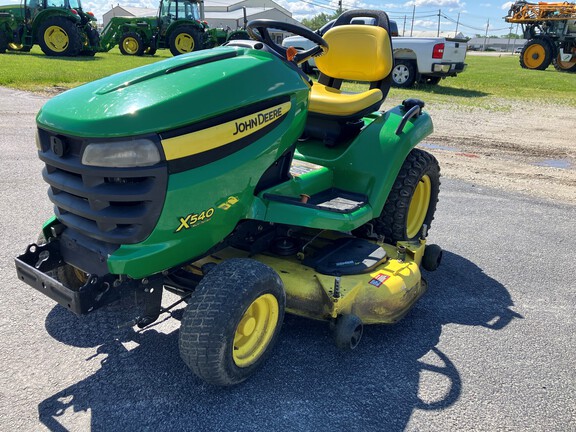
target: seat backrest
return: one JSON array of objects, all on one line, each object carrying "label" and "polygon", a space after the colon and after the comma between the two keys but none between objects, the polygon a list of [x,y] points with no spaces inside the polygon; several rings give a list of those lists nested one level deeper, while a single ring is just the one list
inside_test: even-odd
[{"label": "seat backrest", "polygon": [[[370,82],[370,88],[381,88],[384,99],[389,92],[394,61],[389,18],[385,12],[377,10],[351,10],[343,13],[323,35],[330,47],[328,54],[316,58],[316,64],[320,72],[319,83],[339,89],[342,81],[357,81]],[[368,17],[373,24],[350,24],[355,20]]]},{"label": "seat backrest", "polygon": [[316,58],[316,64],[320,72],[330,77],[340,80],[371,82],[381,81],[390,74],[393,64],[393,57],[389,34],[384,28],[368,25],[362,25],[352,24],[333,27],[324,34],[324,39],[328,42],[330,49],[328,53]]}]

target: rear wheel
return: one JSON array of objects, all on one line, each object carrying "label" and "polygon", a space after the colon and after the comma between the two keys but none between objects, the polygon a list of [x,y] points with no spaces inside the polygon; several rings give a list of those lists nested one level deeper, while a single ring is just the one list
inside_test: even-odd
[{"label": "rear wheel", "polygon": [[392,86],[402,88],[408,88],[414,85],[416,78],[416,68],[413,61],[409,60],[397,60],[394,67],[392,71]]},{"label": "rear wheel", "polygon": [[169,41],[170,52],[175,56],[195,51],[202,48],[200,35],[194,27],[190,26],[182,26],[175,29],[170,36]]},{"label": "rear wheel", "polygon": [[[413,149],[405,160],[395,181],[380,216],[374,219],[370,223],[373,233],[382,236],[390,242],[412,240],[418,237],[425,223],[429,228],[433,220],[439,193],[440,181],[440,169],[437,161],[433,155],[419,149]],[[356,234],[360,236],[366,236],[369,230],[366,225],[357,230]]]},{"label": "rear wheel", "polygon": [[544,70],[549,66],[552,61],[554,48],[550,42],[545,38],[540,37],[532,39],[525,44],[520,55],[520,64],[522,68],[537,70]]},{"label": "rear wheel", "polygon": [[249,259],[231,259],[213,268],[202,280],[190,299],[183,316],[179,338],[180,356],[195,374],[208,383],[221,386],[227,386],[239,383],[245,380],[261,366],[269,355],[278,337],[283,319],[285,304],[285,295],[282,282],[276,273],[269,267],[257,261]]},{"label": "rear wheel", "polygon": [[576,72],[576,54],[573,54],[573,56],[571,60],[566,62],[562,61],[561,54],[562,53],[558,53],[558,55],[553,58],[552,62],[556,70],[562,72]]},{"label": "rear wheel", "polygon": [[44,53],[49,56],[76,56],[82,51],[82,40],[79,30],[74,23],[65,18],[56,16],[47,19],[39,26],[38,35],[39,45]]},{"label": "rear wheel", "polygon": [[138,33],[134,32],[129,32],[124,34],[123,34],[119,42],[119,49],[123,55],[136,56],[140,56],[144,54],[145,48],[144,44],[141,37]]}]

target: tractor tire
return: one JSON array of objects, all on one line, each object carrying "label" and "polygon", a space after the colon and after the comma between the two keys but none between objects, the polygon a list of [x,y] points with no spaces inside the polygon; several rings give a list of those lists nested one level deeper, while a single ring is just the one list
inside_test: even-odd
[{"label": "tractor tire", "polygon": [[573,55],[573,57],[571,61],[565,62],[562,61],[560,52],[558,55],[553,58],[552,62],[556,70],[560,72],[576,72],[576,55]]},{"label": "tractor tire", "polygon": [[142,56],[144,53],[146,48],[141,37],[138,33],[134,32],[129,32],[122,35],[119,42],[119,47],[120,51],[123,55],[134,56]]},{"label": "tractor tire", "polygon": [[416,80],[416,66],[412,60],[397,60],[392,71],[392,81],[391,83],[393,87],[404,88],[409,88],[413,86]]},{"label": "tractor tire", "polygon": [[156,54],[157,50],[156,48],[148,47],[144,52],[145,56],[146,55],[152,56]]},{"label": "tractor tire", "polygon": [[73,57],[78,56],[82,49],[82,38],[78,28],[74,23],[63,17],[58,16],[47,18],[39,27],[37,37],[41,48],[45,55],[50,56],[62,56]]},{"label": "tractor tire", "polygon": [[520,64],[522,68],[536,70],[545,70],[549,66],[553,59],[555,50],[554,45],[546,38],[538,37],[528,41],[524,46],[520,54]]},{"label": "tractor tire", "polygon": [[353,232],[360,237],[366,237],[372,234],[385,237],[386,241],[393,244],[398,241],[406,241],[418,238],[425,223],[429,229],[434,218],[440,186],[440,169],[436,158],[429,153],[419,149],[413,149],[406,158],[393,185],[380,216]]},{"label": "tractor tire", "polygon": [[197,29],[192,26],[180,26],[173,30],[169,38],[169,44],[170,50],[173,56],[177,56],[183,54],[199,50],[203,48],[202,43],[202,38]]},{"label": "tractor tire", "polygon": [[5,53],[8,47],[7,37],[3,31],[0,31],[0,54],[1,54]]},{"label": "tractor tire", "polygon": [[284,316],[285,302],[285,294],[282,281],[273,269],[253,259],[230,259],[214,267],[202,280],[191,297],[182,317],[179,339],[180,356],[195,374],[209,384],[220,386],[230,386],[244,381],[260,367],[270,354],[278,338]]}]

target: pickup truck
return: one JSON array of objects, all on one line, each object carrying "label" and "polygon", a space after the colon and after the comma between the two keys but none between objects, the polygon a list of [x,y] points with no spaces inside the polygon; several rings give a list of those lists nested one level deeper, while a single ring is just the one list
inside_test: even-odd
[{"label": "pickup truck", "polygon": [[[417,82],[427,84],[438,84],[442,78],[452,77],[465,70],[465,60],[467,48],[467,43],[461,40],[441,38],[398,37],[397,25],[394,21],[390,21],[390,27],[393,38],[392,42],[395,64],[392,75],[392,86],[405,88],[413,86]],[[284,39],[282,43],[284,47],[292,46],[300,50],[311,48],[314,44],[303,37],[297,36],[292,36]],[[312,73],[316,65],[313,57],[301,66],[305,73]],[[316,32],[322,35],[334,24],[330,22]],[[361,18],[361,22],[352,22],[358,24],[372,24]]]}]

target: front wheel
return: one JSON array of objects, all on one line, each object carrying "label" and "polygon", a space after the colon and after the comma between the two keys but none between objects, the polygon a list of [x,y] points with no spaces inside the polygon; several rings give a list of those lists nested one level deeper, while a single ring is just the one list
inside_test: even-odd
[{"label": "front wheel", "polygon": [[392,86],[400,88],[408,88],[413,86],[416,80],[416,68],[413,61],[409,60],[397,60],[394,67],[392,71]]},{"label": "front wheel", "polygon": [[124,34],[123,34],[119,42],[119,49],[123,55],[136,56],[142,56],[144,52],[145,48],[143,41],[141,37],[138,33],[134,32],[129,32]]},{"label": "front wheel", "polygon": [[230,259],[216,266],[203,278],[190,300],[185,310],[181,325],[179,340],[180,356],[195,374],[209,384],[224,386],[237,384],[245,380],[261,366],[269,355],[277,340],[283,320],[285,305],[285,293],[281,279],[271,268],[257,261],[249,259]]},{"label": "front wheel", "polygon": [[[438,162],[432,154],[419,149],[413,149],[406,158],[392,187],[380,216],[358,229],[356,235],[365,236],[371,231],[393,243],[400,241],[407,241],[417,239],[425,223],[429,228],[433,220],[439,193],[440,183],[440,170]],[[369,224],[373,230],[368,230]]]},{"label": "front wheel", "polygon": [[170,50],[173,56],[175,56],[191,52],[201,49],[201,37],[197,30],[191,26],[182,26],[175,29],[170,36],[169,43]]},{"label": "front wheel", "polygon": [[520,55],[520,64],[522,68],[537,70],[546,70],[552,61],[554,49],[552,43],[545,38],[539,37],[529,40],[524,46]]}]

